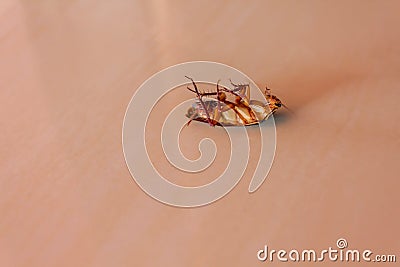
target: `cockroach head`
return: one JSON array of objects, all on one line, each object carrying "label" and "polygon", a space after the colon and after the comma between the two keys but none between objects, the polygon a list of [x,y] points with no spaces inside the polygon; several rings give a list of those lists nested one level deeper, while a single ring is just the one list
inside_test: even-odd
[{"label": "cockroach head", "polygon": [[266,88],[264,94],[268,104],[271,110],[275,110],[283,106],[284,106],[279,98],[278,98],[274,95],[271,94],[271,90],[267,87]]}]

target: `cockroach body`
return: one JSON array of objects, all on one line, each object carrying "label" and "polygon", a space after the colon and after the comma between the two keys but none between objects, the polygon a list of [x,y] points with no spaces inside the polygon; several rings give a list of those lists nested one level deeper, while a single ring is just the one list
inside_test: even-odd
[{"label": "cockroach body", "polygon": [[267,119],[281,107],[287,107],[282,103],[280,99],[270,93],[270,89],[266,88],[264,95],[266,102],[250,99],[250,89],[249,84],[234,84],[231,80],[232,89],[219,86],[219,81],[218,81],[215,92],[200,92],[198,89],[196,84],[193,79],[186,76],[192,82],[194,89],[187,87],[187,89],[196,94],[197,98],[194,104],[188,110],[186,115],[189,119],[187,126],[193,120],[207,123],[211,126],[245,126],[258,124]]}]

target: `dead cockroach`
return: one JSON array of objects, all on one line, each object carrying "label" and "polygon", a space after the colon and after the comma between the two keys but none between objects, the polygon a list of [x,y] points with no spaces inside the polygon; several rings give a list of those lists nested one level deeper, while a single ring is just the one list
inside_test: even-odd
[{"label": "dead cockroach", "polygon": [[185,76],[186,78],[190,79],[193,85],[194,89],[187,87],[187,89],[196,94],[197,98],[194,104],[188,110],[186,116],[190,119],[187,124],[188,126],[192,120],[200,121],[208,124],[211,126],[244,126],[258,124],[265,120],[282,106],[287,108],[281,101],[280,99],[270,93],[270,89],[266,88],[264,95],[266,102],[250,99],[250,88],[249,84],[235,84],[230,80],[233,89],[230,89],[219,86],[219,81],[218,81],[215,92],[200,92],[198,89],[196,84],[192,78]]}]

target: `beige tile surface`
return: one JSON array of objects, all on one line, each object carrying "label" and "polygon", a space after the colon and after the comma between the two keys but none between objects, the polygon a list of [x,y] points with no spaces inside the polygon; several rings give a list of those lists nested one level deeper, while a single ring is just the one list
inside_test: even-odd
[{"label": "beige tile surface", "polygon": [[[399,187],[400,111],[398,101],[400,94],[400,22],[398,1],[194,1],[16,1],[2,0],[0,4],[0,179],[0,266],[234,266],[285,265],[277,262],[258,263],[255,253],[266,244],[276,249],[324,249],[335,245],[337,238],[346,237],[350,248],[369,249],[382,254],[399,254]],[[255,162],[251,161],[241,182],[229,195],[209,206],[193,209],[181,209],[164,205],[147,196],[135,183],[127,170],[122,152],[121,135],[124,112],[135,90],[151,75],[170,65],[193,60],[207,60],[225,63],[243,71],[261,86],[267,84],[297,113],[293,118],[284,112],[277,116],[277,149],[274,163],[267,180],[255,194],[248,194],[247,189]],[[178,182],[205,180],[219,172],[226,160],[222,156],[205,177],[177,178]],[[172,168],[158,154],[162,150],[154,148],[154,157],[161,158],[154,164],[166,173]],[[211,130],[197,124],[187,131]],[[192,142],[190,131],[182,142]]]}]

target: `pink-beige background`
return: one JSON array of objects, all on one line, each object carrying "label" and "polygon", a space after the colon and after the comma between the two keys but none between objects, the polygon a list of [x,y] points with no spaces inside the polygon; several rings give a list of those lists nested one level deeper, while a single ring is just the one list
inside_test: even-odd
[{"label": "pink-beige background", "polygon": [[[399,187],[400,111],[398,102],[400,94],[400,1],[53,1],[1,0],[0,9],[0,266],[273,266],[300,265],[300,263],[258,263],[255,253],[266,244],[275,249],[325,249],[336,244],[338,238],[346,238],[350,248],[370,249],[379,254],[399,254]],[[260,86],[267,84],[295,113],[295,117],[283,112],[277,116],[277,147],[275,160],[267,180],[255,194],[246,193],[255,164],[252,159],[241,182],[229,195],[211,205],[193,209],[174,208],[160,203],[146,195],[133,181],[124,162],[121,141],[122,124],[125,110],[135,90],[151,75],[171,65],[192,60],[209,60],[228,64],[246,73]],[[210,128],[194,124],[181,139],[185,152],[195,157],[200,130],[212,135],[224,146],[226,140]],[[160,171],[174,174],[157,147],[159,126],[156,122],[166,111],[160,102],[160,113],[153,115],[151,152]],[[189,184],[209,181],[222,170],[227,158],[219,156],[217,163],[206,175],[183,178],[173,175],[178,183]],[[350,266],[365,266],[353,262]]]}]

